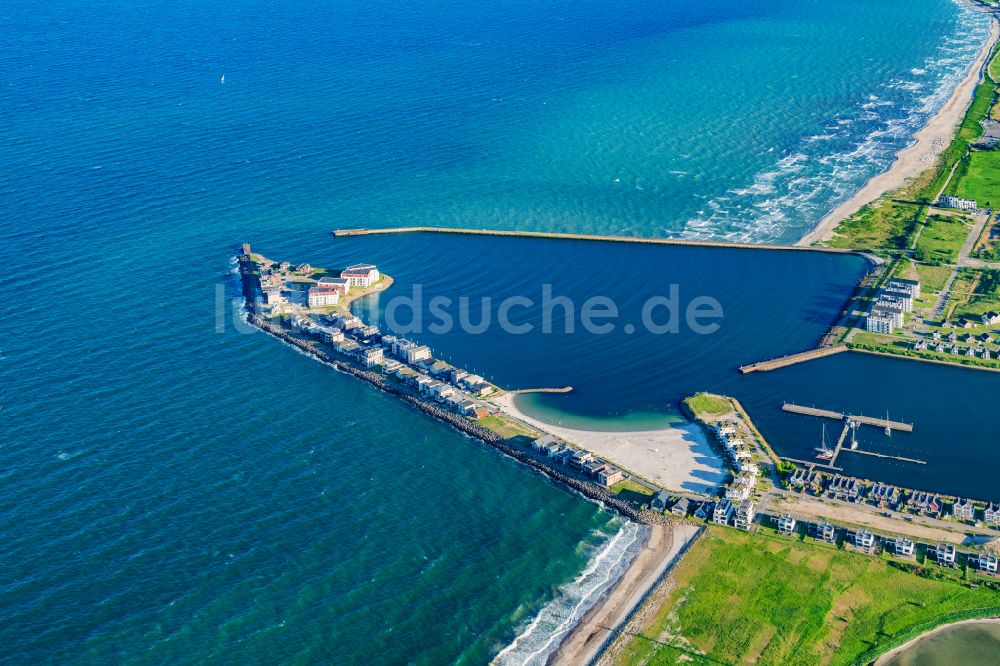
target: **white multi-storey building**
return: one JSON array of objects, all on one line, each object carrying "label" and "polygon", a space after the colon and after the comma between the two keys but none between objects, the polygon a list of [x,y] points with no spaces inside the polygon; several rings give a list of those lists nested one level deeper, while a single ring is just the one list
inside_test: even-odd
[{"label": "white multi-storey building", "polygon": [[350,281],[346,278],[340,277],[323,277],[318,280],[317,285],[320,288],[334,290],[344,294],[348,293],[351,285]]},{"label": "white multi-storey building", "polygon": [[311,287],[308,292],[308,307],[313,308],[337,305],[339,303],[340,293],[333,289],[317,287]]},{"label": "white multi-storey building", "polygon": [[367,264],[358,264],[349,267],[341,272],[341,277],[349,281],[351,286],[365,288],[371,285],[379,279],[380,275],[375,265]]},{"label": "white multi-storey building", "polygon": [[888,281],[887,286],[894,290],[901,290],[906,291],[915,299],[919,299],[921,295],[920,287],[920,283],[918,280],[914,280],[901,278],[893,278]]},{"label": "white multi-storey building", "polygon": [[431,359],[431,351],[429,347],[420,345],[411,344],[400,349],[401,354],[407,363],[411,365],[421,360]]},{"label": "white multi-storey building", "polygon": [[977,202],[972,199],[965,199],[950,195],[942,195],[938,201],[938,206],[945,208],[953,208],[971,212],[977,210]]},{"label": "white multi-storey building", "polygon": [[892,334],[896,326],[894,318],[890,316],[884,316],[874,309],[866,318],[866,330],[872,332],[887,334]]}]

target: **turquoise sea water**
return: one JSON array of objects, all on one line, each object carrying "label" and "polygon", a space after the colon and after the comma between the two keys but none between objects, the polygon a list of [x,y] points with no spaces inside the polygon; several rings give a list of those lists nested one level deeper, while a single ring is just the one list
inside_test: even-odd
[{"label": "turquoise sea water", "polygon": [[949,1],[837,2],[364,2],[67,2],[43,4],[12,0],[1,9],[0,256],[7,296],[0,307],[0,526],[0,643],[6,661],[445,663],[487,661],[533,624],[559,631],[561,610],[577,606],[627,555],[631,527],[519,466],[261,335],[241,335],[226,309],[234,293],[229,256],[235,243],[251,241],[273,255],[324,261],[331,227],[421,224],[788,239],[799,234],[885,163],[946,93],[978,46],[986,20]]}]

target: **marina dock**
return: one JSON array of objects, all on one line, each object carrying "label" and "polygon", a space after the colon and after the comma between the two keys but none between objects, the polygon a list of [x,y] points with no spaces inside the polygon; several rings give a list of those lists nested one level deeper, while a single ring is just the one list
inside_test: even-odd
[{"label": "marina dock", "polygon": [[862,450],[850,446],[846,449],[843,447],[851,430],[859,425],[867,425],[905,432],[912,432],[914,425],[885,419],[846,414],[834,411],[796,405],[789,403],[783,403],[782,410],[789,413],[822,418],[827,418],[843,422],[843,428],[839,436],[831,458],[828,463],[798,460],[789,458],[784,459],[799,464],[806,465],[809,469],[820,468],[836,471],[844,471],[840,468],[835,466],[839,455],[845,451],[853,453],[917,464],[926,464],[925,461],[907,457]]},{"label": "marina dock", "polygon": [[915,463],[913,464],[927,465],[926,461],[899,456],[884,454],[856,449],[852,450],[848,448],[849,452],[865,455],[881,458],[897,460],[904,462]]},{"label": "marina dock", "polygon": [[913,424],[906,423],[859,415],[851,415],[829,410],[801,406],[789,403],[783,403],[782,410],[789,413],[839,420],[848,420],[861,424],[905,432],[913,432]]},{"label": "marina dock", "polygon": [[847,347],[843,345],[814,348],[806,351],[748,365],[739,367],[739,373],[746,374],[761,371],[769,371],[847,351]]}]

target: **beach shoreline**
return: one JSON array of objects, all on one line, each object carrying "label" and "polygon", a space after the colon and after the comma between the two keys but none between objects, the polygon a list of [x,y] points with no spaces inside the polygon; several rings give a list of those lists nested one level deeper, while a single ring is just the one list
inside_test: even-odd
[{"label": "beach shoreline", "polygon": [[563,639],[558,648],[548,659],[549,664],[571,666],[592,663],[601,654],[608,643],[608,639],[626,622],[676,562],[690,542],[696,537],[700,530],[697,526],[679,523],[674,525],[651,525],[645,543],[640,551],[618,581],[594,605]]},{"label": "beach shoreline", "polygon": [[944,624],[934,628],[881,655],[872,662],[873,666],[884,666],[892,657],[905,651],[919,643],[944,631],[958,626],[974,624],[1000,624],[1000,618],[977,618]]},{"label": "beach shoreline", "polygon": [[992,17],[989,35],[963,78],[954,89],[950,97],[930,119],[926,125],[914,135],[914,142],[897,152],[894,160],[887,170],[874,176],[850,198],[825,216],[818,225],[797,241],[795,245],[804,246],[829,239],[842,221],[873,201],[890,191],[900,188],[927,169],[932,167],[953,139],[971,104],[976,86],[980,83],[983,68],[991,51],[1000,37],[1000,28],[997,18]]},{"label": "beach shoreline", "polygon": [[[526,414],[516,407],[513,394],[503,394],[492,401],[508,416],[581,447],[659,486],[676,491],[714,495],[716,488],[724,481],[727,474],[724,463],[711,447],[701,427],[697,423],[654,430],[630,431],[589,431],[553,425]],[[714,461],[715,465],[707,464],[705,460]]]}]

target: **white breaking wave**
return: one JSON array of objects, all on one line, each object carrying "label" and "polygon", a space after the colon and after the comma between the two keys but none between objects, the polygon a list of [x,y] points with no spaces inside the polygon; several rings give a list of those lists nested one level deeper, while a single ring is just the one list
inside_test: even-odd
[{"label": "white breaking wave", "polygon": [[834,119],[821,133],[802,138],[798,146],[778,157],[771,167],[758,173],[749,184],[707,201],[696,217],[687,221],[680,237],[697,240],[722,239],[738,241],[775,242],[805,233],[838,205],[849,198],[871,178],[891,165],[897,152],[913,141],[914,134],[943,106],[966,73],[969,64],[978,53],[989,31],[989,17],[958,3],[962,7],[954,37],[943,40],[937,54],[910,72],[916,79],[888,81],[882,91],[872,91],[856,111]]},{"label": "white breaking wave", "polygon": [[545,664],[551,654],[556,651],[564,637],[571,631],[602,596],[624,573],[642,547],[648,527],[628,521],[593,557],[586,568],[574,581],[559,589],[555,598],[543,607],[512,643],[499,652],[492,662],[498,666],[524,666]]}]

